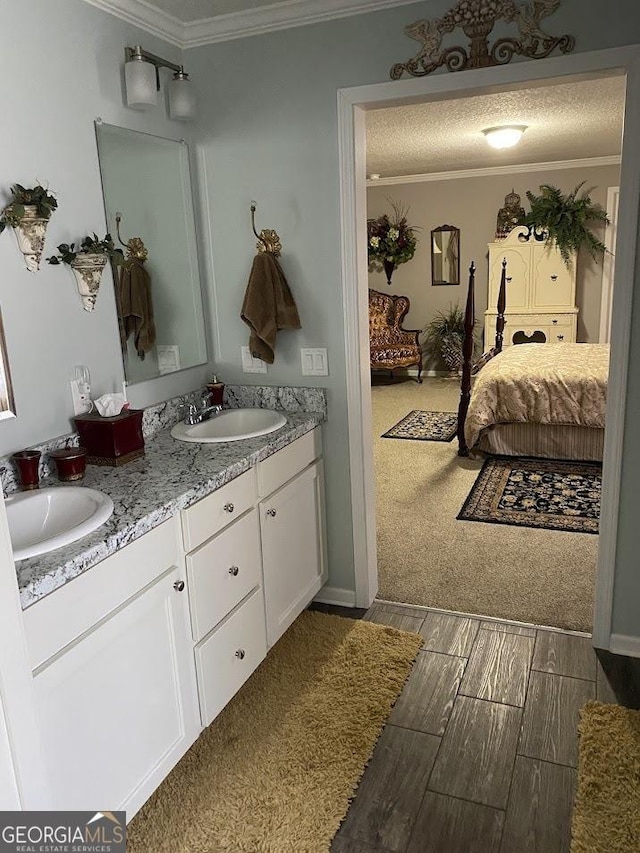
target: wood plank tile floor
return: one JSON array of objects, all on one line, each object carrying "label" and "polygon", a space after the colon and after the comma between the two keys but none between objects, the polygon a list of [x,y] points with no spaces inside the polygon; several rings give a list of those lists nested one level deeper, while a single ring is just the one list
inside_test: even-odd
[{"label": "wood plank tile floor", "polygon": [[578,711],[591,698],[615,702],[615,696],[588,638],[572,634],[385,603],[375,603],[362,618],[420,633],[425,642],[369,763],[347,815],[331,847],[332,853],[569,853],[570,823],[576,780]]}]

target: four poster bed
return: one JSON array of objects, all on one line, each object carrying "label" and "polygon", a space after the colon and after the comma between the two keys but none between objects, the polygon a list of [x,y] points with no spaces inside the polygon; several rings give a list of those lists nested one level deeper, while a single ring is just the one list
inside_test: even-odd
[{"label": "four poster bed", "polygon": [[458,418],[458,456],[468,456],[470,452],[482,451],[496,455],[525,456],[586,461],[602,461],[609,355],[609,347],[604,345],[562,343],[535,343],[512,345],[503,349],[506,300],[506,260],[503,260],[498,300],[495,345],[473,365],[475,310],[475,265],[471,264],[465,318],[464,357]]}]

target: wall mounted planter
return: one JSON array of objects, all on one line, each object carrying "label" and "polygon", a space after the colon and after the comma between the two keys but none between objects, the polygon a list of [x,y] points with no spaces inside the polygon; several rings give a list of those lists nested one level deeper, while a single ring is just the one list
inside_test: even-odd
[{"label": "wall mounted planter", "polygon": [[13,228],[19,249],[24,257],[27,270],[31,272],[39,271],[45,241],[45,237],[49,219],[38,215],[36,205],[24,205],[24,213],[19,223]]},{"label": "wall mounted planter", "polygon": [[85,311],[93,311],[104,269],[107,262],[107,256],[103,254],[80,254],[71,262],[70,266],[74,275],[82,302]]}]

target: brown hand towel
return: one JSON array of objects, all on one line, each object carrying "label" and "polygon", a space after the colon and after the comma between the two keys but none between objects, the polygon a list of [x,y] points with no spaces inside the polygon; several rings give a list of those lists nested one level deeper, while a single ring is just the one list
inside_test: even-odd
[{"label": "brown hand towel", "polygon": [[301,328],[300,321],[296,305],[283,272],[274,255],[268,252],[260,252],[254,259],[241,311],[241,318],[251,329],[249,345],[252,355],[270,364],[273,363],[277,330]]},{"label": "brown hand towel", "polygon": [[126,341],[132,334],[134,338],[134,345],[140,359],[144,360],[145,354],[151,350],[155,343],[156,335],[151,290],[151,282],[149,274],[140,261],[134,260],[119,268],[118,287],[118,294],[119,322],[123,349],[126,349]]}]

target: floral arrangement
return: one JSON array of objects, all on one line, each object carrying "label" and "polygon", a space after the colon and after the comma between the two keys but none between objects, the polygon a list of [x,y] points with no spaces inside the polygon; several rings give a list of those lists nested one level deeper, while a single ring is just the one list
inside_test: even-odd
[{"label": "floral arrangement", "polygon": [[386,272],[388,284],[391,284],[391,276],[396,267],[410,260],[414,257],[417,241],[415,232],[419,229],[408,225],[407,218],[408,208],[402,208],[398,203],[390,202],[393,209],[393,218],[386,214],[374,219],[367,220],[368,253],[369,271]]},{"label": "floral arrangement", "polygon": [[12,201],[0,212],[0,233],[8,226],[12,228],[17,228],[25,217],[27,207],[32,208],[36,216],[46,220],[50,218],[53,212],[57,207],[57,199],[45,188],[38,184],[30,188],[26,188],[16,183],[11,188]]}]

